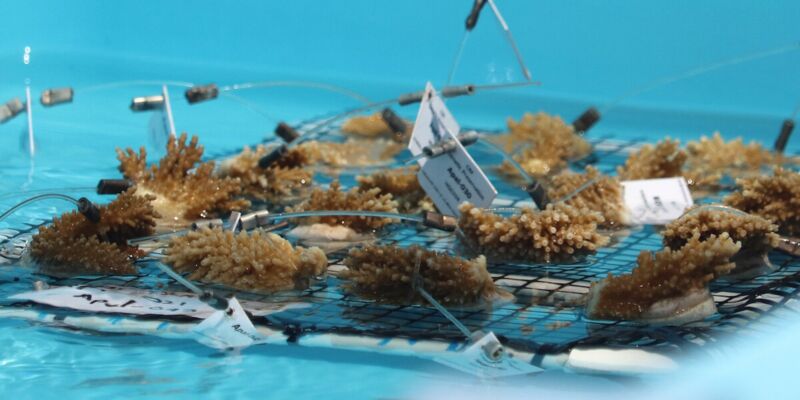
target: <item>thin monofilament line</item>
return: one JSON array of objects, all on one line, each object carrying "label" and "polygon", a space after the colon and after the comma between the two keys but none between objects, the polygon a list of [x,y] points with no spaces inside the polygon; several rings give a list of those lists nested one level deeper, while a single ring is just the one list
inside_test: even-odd
[{"label": "thin monofilament line", "polygon": [[446,85],[450,85],[454,77],[456,71],[460,63],[461,58],[469,36],[470,31],[466,29],[463,35],[452,64],[447,78]]},{"label": "thin monofilament line", "polygon": [[133,86],[154,85],[161,86],[163,85],[190,88],[194,86],[194,84],[190,82],[162,80],[130,80],[128,81],[117,81],[100,84],[91,85],[89,86],[76,88],[75,91],[84,93],[89,92],[103,90]]},{"label": "thin monofilament line", "polygon": [[626,100],[658,88],[675,82],[693,77],[722,68],[747,62],[787,53],[800,49],[800,41],[793,44],[747,54],[696,67],[676,75],[672,75],[656,79],[648,83],[633,89],[604,104],[601,108],[601,113],[606,113],[611,109],[616,107]]},{"label": "thin monofilament line", "polygon": [[60,192],[58,193],[71,192],[79,192],[94,191],[97,189],[94,187],[72,187],[68,188],[55,188],[39,189],[19,192],[13,193],[8,193],[0,194],[0,200],[15,198],[27,195],[32,195],[44,193],[53,193]]},{"label": "thin monofilament line", "polygon": [[305,81],[294,81],[289,80],[285,81],[268,81],[250,82],[223,86],[219,88],[219,92],[225,92],[246,90],[260,88],[285,87],[294,87],[318,89],[340,94],[351,98],[365,104],[373,104],[372,100],[354,91],[338,86],[321,82]]},{"label": "thin monofilament line", "polygon": [[70,202],[77,206],[79,205],[78,200],[66,195],[55,193],[45,193],[30,198],[25,200],[14,206],[0,215],[0,222],[18,210],[32,203],[43,200],[50,199],[58,199]]}]

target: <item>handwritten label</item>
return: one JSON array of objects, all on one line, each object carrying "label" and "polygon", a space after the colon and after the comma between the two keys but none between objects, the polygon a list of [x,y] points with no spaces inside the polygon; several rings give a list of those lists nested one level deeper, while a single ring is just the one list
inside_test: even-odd
[{"label": "handwritten label", "polygon": [[[53,287],[43,290],[20,293],[9,297],[11,299],[32,301],[40,304],[89,312],[143,315],[186,316],[196,318],[207,318],[214,314],[217,310],[199,300],[195,294],[186,292],[176,292],[154,291],[134,288],[112,287]],[[289,309],[307,307],[311,305],[304,303],[269,304],[264,303],[243,301],[244,305],[252,315],[263,316]]]},{"label": "handwritten label", "polygon": [[447,356],[435,357],[434,361],[438,362],[463,372],[482,378],[496,378],[519,375],[523,375],[542,371],[542,369],[522,360],[516,359],[507,354],[497,361],[489,359],[481,348],[488,343],[494,341],[499,341],[491,331],[476,342],[462,352]]},{"label": "handwritten label", "polygon": [[229,305],[227,309],[217,311],[199,324],[193,330],[197,340],[201,343],[210,347],[219,349],[238,348],[247,347],[251,345],[265,342],[267,338],[257,331],[237,299],[234,297],[229,300]]},{"label": "handwritten label", "polygon": [[166,85],[162,85],[162,95],[164,99],[164,103],[162,107],[154,111],[149,121],[148,132],[151,144],[156,149],[160,150],[165,148],[170,135],[176,135],[170,100],[168,89]]},{"label": "handwritten label", "polygon": [[463,202],[469,202],[479,207],[489,207],[497,195],[497,191],[478,165],[456,138],[460,130],[460,126],[437,94],[431,83],[427,82],[408,148],[415,157],[422,154],[425,147],[446,140],[455,141],[457,148],[452,151],[433,158],[422,157],[418,161],[421,168],[418,177],[421,186],[432,199],[439,210],[448,215],[459,216],[458,206]]},{"label": "handwritten label", "polygon": [[661,225],[666,224],[680,217],[686,210],[694,204],[685,178],[681,177],[670,178],[624,181],[620,182],[624,189],[624,202],[630,216],[630,222],[634,224],[642,224]]}]

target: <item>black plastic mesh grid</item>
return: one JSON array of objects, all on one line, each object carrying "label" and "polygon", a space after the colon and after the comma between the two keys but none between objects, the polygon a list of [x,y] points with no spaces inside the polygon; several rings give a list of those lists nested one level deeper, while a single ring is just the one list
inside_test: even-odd
[{"label": "black plastic mesh grid", "polygon": [[[798,314],[797,302],[800,285],[800,260],[778,252],[769,255],[776,270],[745,281],[716,281],[711,287],[718,309],[718,314],[704,321],[678,326],[646,326],[628,322],[587,320],[582,313],[581,298],[588,290],[591,282],[605,277],[608,273],[621,274],[631,270],[640,251],[661,249],[661,237],[654,227],[636,227],[616,234],[614,244],[578,263],[565,265],[549,264],[536,265],[506,264],[489,265],[495,282],[517,296],[515,301],[489,309],[451,310],[456,317],[472,330],[492,331],[511,347],[543,353],[563,351],[581,344],[616,346],[658,347],[665,350],[711,349],[707,344],[716,342],[725,335],[744,335],[779,324],[785,314]],[[273,326],[295,335],[311,332],[330,332],[351,333],[392,338],[452,340],[454,346],[464,339],[457,329],[434,308],[423,306],[395,306],[380,304],[344,294],[335,273],[343,268],[340,263],[346,251],[330,253],[329,277],[305,291],[260,295],[249,293],[237,293],[240,298],[271,303],[298,302],[312,303],[312,307],[287,310],[267,317],[253,319],[255,323]],[[378,239],[379,243],[406,246],[416,244],[432,249],[459,252],[458,241],[454,235],[404,226],[387,231]],[[91,279],[76,278],[61,280],[48,279],[51,284],[66,285],[82,284],[94,286],[175,287],[168,278],[152,266],[143,266],[141,275],[99,277]],[[602,172],[613,173],[631,151],[641,146],[642,140],[619,140],[611,136],[593,138],[595,153],[581,163],[592,163]],[[4,251],[0,263],[14,263],[36,223],[18,231],[1,232]],[[30,288],[30,282],[43,276],[4,273],[0,278],[0,293],[8,294]],[[523,192],[514,186],[495,179],[500,195],[497,206],[516,206],[531,202]]]}]

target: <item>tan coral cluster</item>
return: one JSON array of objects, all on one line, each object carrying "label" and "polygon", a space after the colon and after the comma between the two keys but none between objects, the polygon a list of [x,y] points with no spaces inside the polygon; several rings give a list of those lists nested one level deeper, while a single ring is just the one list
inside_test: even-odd
[{"label": "tan coral cluster", "polygon": [[550,204],[542,211],[522,207],[519,213],[510,217],[504,217],[487,210],[478,208],[466,202],[460,206],[461,217],[458,225],[468,245],[480,252],[494,258],[535,262],[549,262],[554,260],[567,259],[592,253],[609,242],[608,237],[598,233],[597,226],[603,223],[603,217],[599,213],[584,209],[575,208],[566,204]]},{"label": "tan coral cluster", "polygon": [[215,213],[227,213],[234,210],[242,210],[249,206],[249,201],[235,198],[241,193],[241,183],[236,179],[214,177],[214,162],[200,162],[203,152],[203,147],[198,145],[198,138],[194,135],[190,142],[186,143],[187,136],[184,132],[177,140],[173,135],[168,141],[167,153],[157,164],[147,168],[146,161],[146,151],[143,146],[138,154],[129,148],[125,150],[117,149],[120,164],[119,168],[125,177],[135,182],[137,195],[155,195],[154,206],[167,223],[179,225],[195,219],[206,218]]},{"label": "tan coral cluster", "polygon": [[306,288],[311,278],[324,274],[327,267],[327,258],[321,249],[314,247],[310,248],[294,247],[286,240],[275,234],[256,231],[252,233],[224,231],[220,228],[204,228],[173,239],[170,243],[163,261],[173,267],[176,271],[189,273],[189,279],[221,284],[241,290],[274,291]]},{"label": "tan coral cluster", "polygon": [[411,124],[408,124],[407,132],[397,135],[385,121],[380,111],[369,115],[351,117],[341,126],[341,131],[346,134],[354,135],[366,138],[390,138],[396,141],[406,143],[410,137],[411,131]]},{"label": "tan coral cluster", "polygon": [[[425,304],[425,299],[411,286],[417,270],[422,279],[423,288],[442,304],[450,306],[469,306],[490,301],[499,293],[487,269],[485,257],[480,256],[472,260],[464,259],[414,246],[407,248],[392,246],[370,246],[350,250],[343,262],[349,269],[339,275],[345,280],[344,289],[363,297],[393,304]],[[419,260],[419,270],[415,269]]]},{"label": "tan coral cluster", "polygon": [[725,141],[718,131],[710,138],[703,135],[699,141],[688,141],[686,148],[687,158],[685,175],[692,185],[711,187],[718,186],[720,181],[723,177],[741,178],[757,174],[763,166],[772,165],[781,162],[782,157],[764,148],[754,141],[746,145],[740,137],[730,141]]},{"label": "tan coral cluster", "polygon": [[663,178],[683,176],[682,169],[687,158],[686,152],[680,148],[680,142],[671,140],[668,138],[658,142],[655,146],[648,144],[644,145],[640,150],[629,155],[624,166],[618,167],[618,175],[621,180],[633,180]]},{"label": "tan coral cluster", "polygon": [[417,175],[418,168],[416,167],[380,171],[370,175],[357,177],[360,191],[368,191],[377,187],[382,194],[391,194],[393,198],[398,204],[398,209],[402,212],[415,212],[421,210],[433,211],[434,207],[432,201],[426,194],[420,184]]},{"label": "tan coral cluster", "polygon": [[[382,194],[379,188],[364,190],[354,188],[348,191],[342,191],[338,181],[334,181],[327,190],[315,188],[311,194],[310,198],[295,206],[289,207],[286,211],[293,212],[323,210],[346,210],[373,211],[398,213],[398,203],[392,199],[392,194]],[[341,225],[349,227],[358,232],[366,232],[378,229],[394,221],[390,218],[379,218],[358,216],[336,217],[314,217],[298,219],[299,224],[313,224],[320,223],[334,226]]]},{"label": "tan coral cluster", "polygon": [[800,173],[795,172],[781,168],[776,168],[772,176],[762,176],[737,180],[737,185],[741,188],[724,199],[725,204],[746,212],[760,216],[769,220],[778,225],[779,232],[795,236],[800,234]]},{"label": "tan coral cluster", "polygon": [[[508,123],[509,133],[495,139],[507,153],[512,154],[514,158],[530,176],[543,177],[564,168],[569,160],[580,158],[591,153],[591,145],[579,135],[575,133],[574,128],[559,117],[540,112],[536,114],[526,113],[519,122],[509,119]],[[505,162],[499,169],[503,173],[512,176],[518,176],[517,170]]]},{"label": "tan coral cluster", "polygon": [[636,266],[630,274],[615,276],[610,275],[596,284],[595,290],[599,289],[587,310],[590,318],[618,320],[637,320],[652,312],[655,305],[664,301],[678,301],[695,293],[707,291],[708,284],[717,277],[726,274],[735,267],[730,258],[740,250],[741,244],[733,241],[726,232],[719,236],[710,236],[702,241],[698,234],[690,238],[684,246],[677,250],[665,249],[656,253],[642,251],[638,257]]},{"label": "tan coral cluster", "polygon": [[260,159],[269,153],[269,149],[263,145],[259,145],[253,150],[246,146],[240,154],[221,163],[216,175],[225,178],[232,178],[237,179],[241,182],[243,195],[249,198],[276,203],[281,203],[290,198],[296,196],[312,185],[312,172],[303,168],[309,162],[307,154],[297,149],[291,149],[272,165],[265,169],[260,168],[258,164]]},{"label": "tan coral cluster", "polygon": [[404,145],[393,140],[381,138],[375,139],[367,139],[349,138],[343,142],[326,142],[311,140],[302,143],[295,148],[304,153],[311,163],[324,165],[335,168],[365,166],[384,163],[390,160],[405,149]]},{"label": "tan coral cluster", "polygon": [[602,213],[604,220],[601,225],[607,227],[622,225],[626,218],[626,214],[623,196],[623,189],[618,179],[601,174],[597,169],[591,166],[587,166],[583,174],[570,171],[565,171],[551,178],[548,186],[547,197],[552,201],[557,202],[563,199],[565,203],[579,209],[586,209]]},{"label": "tan coral cluster", "polygon": [[38,233],[33,236],[30,251],[31,256],[46,272],[61,275],[94,274],[133,274],[138,271],[132,262],[143,255],[138,249],[127,245],[126,240],[152,234],[158,217],[150,203],[151,199],[134,195],[131,189],[119,195],[113,202],[98,207],[100,216],[99,222],[94,223],[76,211],[67,212],[60,217],[54,219],[51,225],[40,227]]},{"label": "tan coral cluster", "polygon": [[700,240],[705,240],[711,236],[719,236],[725,232],[735,241],[742,243],[742,248],[752,253],[764,253],[777,246],[779,237],[776,233],[777,227],[769,221],[760,217],[735,210],[726,209],[719,206],[700,206],[702,207],[690,210],[682,217],[668,224],[662,232],[663,240],[666,247],[676,250],[682,248],[693,236],[699,236]]}]

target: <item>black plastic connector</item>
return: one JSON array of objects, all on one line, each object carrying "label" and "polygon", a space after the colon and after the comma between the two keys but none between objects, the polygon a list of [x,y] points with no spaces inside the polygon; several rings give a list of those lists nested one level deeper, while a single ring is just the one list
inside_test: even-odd
[{"label": "black plastic connector", "polygon": [[201,86],[195,86],[190,88],[185,91],[185,96],[189,104],[194,104],[205,101],[214,99],[218,97],[219,91],[217,85],[213,83]]},{"label": "black plastic connector", "polygon": [[774,145],[774,151],[779,153],[783,153],[787,145],[793,131],[795,124],[792,119],[787,119],[783,121],[781,129],[777,138]]},{"label": "black plastic connector", "polygon": [[294,128],[288,124],[284,122],[280,122],[275,128],[274,133],[288,144],[300,137],[300,133]]},{"label": "black plastic connector", "polygon": [[78,211],[93,223],[98,223],[100,220],[100,212],[96,205],[94,205],[91,201],[84,197],[81,197],[78,201]]},{"label": "black plastic connector", "polygon": [[600,120],[601,116],[600,112],[594,107],[590,107],[585,111],[577,118],[571,123],[576,133],[581,134],[585,133],[589,130]]},{"label": "black plastic connector", "polygon": [[543,209],[549,204],[549,200],[547,196],[545,188],[539,182],[535,181],[527,186],[525,190],[536,204],[539,209]]},{"label": "black plastic connector", "polygon": [[97,194],[104,195],[115,195],[123,192],[127,190],[133,186],[133,182],[129,180],[125,179],[101,179],[98,183],[96,190]]},{"label": "black plastic connector", "polygon": [[478,21],[478,18],[481,12],[487,1],[488,0],[476,0],[473,4],[472,8],[465,22],[466,30],[471,31],[475,27]]},{"label": "black plastic connector", "polygon": [[388,125],[392,132],[396,135],[403,135],[407,131],[407,126],[406,122],[393,111],[389,108],[384,108],[381,113],[382,120]]},{"label": "black plastic connector", "polygon": [[276,162],[288,152],[288,148],[284,143],[274,149],[269,153],[260,159],[259,158],[258,166],[263,169],[267,168]]}]

